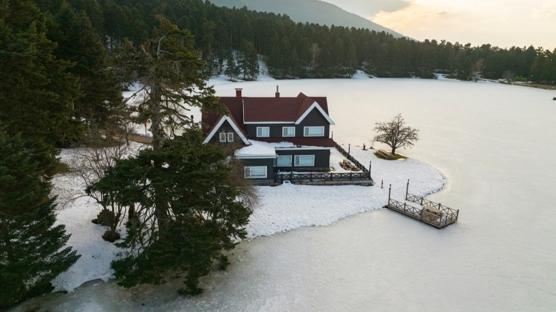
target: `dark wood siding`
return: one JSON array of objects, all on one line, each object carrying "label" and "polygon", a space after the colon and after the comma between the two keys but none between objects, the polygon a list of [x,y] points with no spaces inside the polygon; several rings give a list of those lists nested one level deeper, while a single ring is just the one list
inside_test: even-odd
[{"label": "dark wood siding", "polygon": [[[241,145],[245,145],[241,139],[238,134],[232,127],[229,123],[228,121],[225,121],[217,131],[216,133],[211,139],[209,143],[213,143],[231,145],[237,145],[237,144]],[[221,132],[228,133],[232,133],[234,134],[234,138],[233,142],[231,142],[221,143],[219,140],[219,136]]]},{"label": "dark wood siding", "polygon": [[[276,151],[278,155],[292,155],[293,158],[296,155],[315,155],[315,167],[294,167],[294,171],[328,171],[330,168],[330,149],[309,149],[305,150],[301,149],[294,150],[278,150]],[[286,171],[290,171],[292,167],[277,167],[278,170]]]},{"label": "dark wood siding", "polygon": [[313,109],[299,125],[291,124],[246,124],[247,137],[251,139],[256,139],[256,127],[269,127],[270,133],[270,138],[282,138],[282,127],[289,126],[296,126],[296,137],[304,137],[304,126],[324,126],[325,130],[324,137],[329,137],[330,133],[330,126],[328,122],[321,113],[317,109]]},{"label": "dark wood siding", "polygon": [[303,137],[304,131],[304,126],[324,126],[325,130],[324,137],[329,137],[330,133],[330,126],[328,122],[321,113],[317,109],[313,109],[299,125],[297,125],[296,136]]},{"label": "dark wood siding", "polygon": [[[267,159],[241,159],[241,163],[245,166],[266,166],[267,168],[267,179],[269,180],[273,180],[274,178],[274,173],[275,159],[269,159],[271,158]],[[248,179],[251,180],[258,180],[256,179]]]},{"label": "dark wood siding", "polygon": [[[287,126],[296,126],[293,124],[247,124],[246,127],[247,133],[247,137],[251,139],[255,139],[257,138],[256,133],[256,128],[259,127],[269,127],[270,133],[270,137],[273,138],[282,137],[282,127]],[[296,137],[297,135],[297,128],[296,130]]]}]

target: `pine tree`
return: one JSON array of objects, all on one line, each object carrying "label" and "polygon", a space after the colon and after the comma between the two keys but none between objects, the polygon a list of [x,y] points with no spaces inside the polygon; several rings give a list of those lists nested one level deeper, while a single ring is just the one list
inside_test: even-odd
[{"label": "pine tree", "polygon": [[128,229],[128,234],[121,246],[130,252],[113,264],[118,282],[125,287],[129,287],[144,283],[163,283],[168,277],[183,276],[185,285],[181,292],[187,294],[195,294],[200,292],[198,286],[199,278],[209,273],[215,261],[220,260],[222,264],[226,264],[225,251],[232,249],[237,241],[246,235],[245,227],[251,212],[250,208],[251,194],[249,188],[240,182],[239,174],[227,158],[227,154],[216,146],[204,144],[202,135],[199,130],[190,130],[184,135],[164,142],[158,150],[144,150],[138,156],[122,161],[95,185],[94,190],[104,194],[106,200],[114,201],[130,207],[137,207]]},{"label": "pine tree", "polygon": [[0,294],[0,309],[8,307],[33,296],[39,295],[52,290],[51,280],[74,263],[80,257],[69,247],[64,247],[69,237],[66,233],[63,225],[55,225],[56,220],[54,198],[49,196],[51,188],[49,180],[49,174],[52,170],[56,160],[49,146],[35,142],[24,141],[19,135],[11,136],[0,130],[0,283],[2,287]]},{"label": "pine tree", "polygon": [[[130,1],[96,0],[34,0],[44,8],[55,14],[61,3],[69,2],[77,12],[86,12],[99,36],[106,39],[110,51],[119,46],[126,37],[137,45],[144,42],[157,22],[153,17],[157,14],[165,15],[182,29],[189,29],[196,38],[195,46],[199,48],[205,61],[223,61],[231,49],[246,54],[241,42],[246,41],[255,46],[257,53],[267,61],[270,73],[278,77],[334,77],[345,76],[357,68],[365,68],[372,73],[382,76],[399,77],[418,76],[430,78],[435,70],[441,70],[445,73],[463,79],[472,79],[472,67],[480,58],[485,60],[484,76],[494,79],[502,78],[505,73],[512,73],[518,79],[542,82],[531,71],[533,65],[538,58],[535,47],[502,49],[488,45],[469,47],[458,43],[427,41],[421,42],[392,36],[383,32],[379,33],[370,30],[296,23],[286,16],[240,9],[231,9],[215,6],[208,1],[198,0],[163,1],[141,0]],[[243,74],[232,71],[229,76],[235,79]],[[206,69],[207,74],[212,72],[212,66]]]},{"label": "pine tree", "polygon": [[231,51],[226,59],[226,68],[224,72],[224,73],[229,79],[233,81],[239,78],[239,77],[241,73],[241,69],[237,62],[234,51]]},{"label": "pine tree", "polygon": [[0,2],[0,66],[2,74],[0,78],[0,122],[4,123],[6,130],[11,134],[21,133],[26,137],[32,137],[52,144],[66,145],[80,138],[80,123],[73,118],[75,100],[79,96],[77,81],[67,72],[68,64],[54,57],[53,52],[56,44],[47,39],[45,17],[30,0],[8,0]]},{"label": "pine tree", "polygon": [[113,263],[117,278],[122,285],[131,286],[143,283],[160,283],[170,272],[186,274],[184,293],[198,293],[198,278],[208,273],[215,259],[224,259],[221,251],[231,249],[234,245],[233,241],[244,236],[249,210],[244,200],[244,189],[232,177],[230,165],[225,154],[215,147],[202,144],[202,136],[188,115],[188,110],[194,106],[213,110],[216,103],[213,89],[206,86],[202,60],[193,47],[193,39],[189,33],[180,29],[163,17],[157,17],[157,24],[150,38],[136,47],[128,41],[119,53],[119,59],[127,62],[128,68],[135,71],[146,97],[137,105],[140,118],[151,120],[153,139],[152,149],[141,152],[139,156],[118,162],[115,168],[110,169],[91,191],[100,193],[104,200],[124,206],[133,213],[130,219],[127,237],[121,245],[131,252],[128,256]]},{"label": "pine tree", "polygon": [[56,56],[61,59],[71,62],[70,72],[78,79],[81,93],[75,104],[75,117],[85,123],[89,134],[94,135],[99,131],[120,126],[124,111],[121,92],[121,85],[116,75],[115,69],[110,64],[106,50],[100,38],[94,29],[88,17],[84,13],[78,14],[68,3],[63,2],[55,16],[55,25],[48,36],[57,43]]},{"label": "pine tree", "polygon": [[216,102],[213,89],[206,85],[205,78],[204,64],[199,54],[194,48],[193,38],[189,32],[181,29],[162,16],[157,17],[158,25],[154,29],[150,38],[138,46],[128,42],[122,52],[125,56],[119,58],[127,61],[127,67],[136,72],[138,81],[144,86],[138,91],[146,93],[144,98],[138,106],[139,118],[151,121],[151,132],[153,136],[153,148],[157,149],[162,145],[163,141],[174,136],[193,124],[189,112],[192,107],[204,107],[215,106]]},{"label": "pine tree", "polygon": [[255,80],[257,77],[259,71],[258,56],[254,45],[250,42],[246,40],[242,40],[242,51],[241,56],[239,62],[239,66],[241,70],[242,76],[244,80]]}]

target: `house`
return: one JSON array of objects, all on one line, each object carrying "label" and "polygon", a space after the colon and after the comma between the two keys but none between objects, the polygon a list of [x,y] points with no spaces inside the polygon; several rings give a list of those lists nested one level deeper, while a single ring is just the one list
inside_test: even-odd
[{"label": "house", "polygon": [[327,97],[311,97],[301,93],[294,97],[281,97],[278,87],[274,97],[244,97],[241,89],[236,89],[236,95],[232,97],[222,97],[218,100],[224,107],[225,113],[203,112],[202,119],[203,130],[206,136],[204,143],[210,143],[226,145],[235,150],[235,157],[243,162],[245,178],[261,182],[273,180],[276,173],[281,171],[294,172],[326,172],[330,170],[330,160],[331,148],[335,148],[335,143],[330,137],[330,127],[335,123],[329,115]]}]

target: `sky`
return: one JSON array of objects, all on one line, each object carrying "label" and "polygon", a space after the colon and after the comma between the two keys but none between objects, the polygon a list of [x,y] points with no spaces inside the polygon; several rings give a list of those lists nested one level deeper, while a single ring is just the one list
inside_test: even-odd
[{"label": "sky", "polygon": [[487,43],[502,47],[521,46],[540,46],[552,50],[556,48],[556,0],[324,0],[341,7],[346,10],[367,18],[381,25],[418,40],[433,39],[464,43],[471,43],[475,45]]}]

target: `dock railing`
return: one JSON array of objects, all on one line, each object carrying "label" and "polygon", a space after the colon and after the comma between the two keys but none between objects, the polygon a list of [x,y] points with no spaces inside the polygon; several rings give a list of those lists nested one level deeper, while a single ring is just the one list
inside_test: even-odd
[{"label": "dock railing", "polygon": [[445,227],[456,222],[459,216],[459,210],[448,207],[440,203],[433,202],[422,197],[411,194],[407,194],[406,201],[418,204],[423,208],[422,211],[426,212],[430,212],[430,218],[425,217],[422,221],[428,223],[432,222],[431,226],[432,225],[441,228]]},{"label": "dock railing", "polygon": [[293,183],[308,184],[351,184],[368,185],[372,186],[374,182],[370,178],[367,173],[361,172],[338,173],[330,172],[315,173],[311,172],[307,173],[281,172],[277,172],[275,175],[275,182],[280,184],[285,181],[289,181]]},{"label": "dock railing", "polygon": [[[345,157],[351,162],[360,170],[368,175],[368,177],[372,180],[371,174],[372,164],[373,163],[369,163],[369,169],[365,166],[354,157],[351,155],[351,151],[347,151],[339,144],[335,141],[333,141],[334,143],[335,148]],[[351,144],[349,149],[351,150]]]},{"label": "dock railing", "polygon": [[[423,222],[436,228],[441,229],[457,222],[459,215],[459,210],[448,207],[440,203],[438,203],[428,200],[421,196],[419,196],[409,193],[409,180],[407,181],[405,201],[399,201],[391,198],[391,184],[389,187],[388,203],[386,207],[419,221]],[[417,204],[419,206],[414,206],[413,204]]]}]

